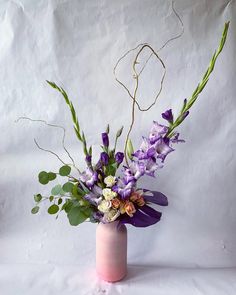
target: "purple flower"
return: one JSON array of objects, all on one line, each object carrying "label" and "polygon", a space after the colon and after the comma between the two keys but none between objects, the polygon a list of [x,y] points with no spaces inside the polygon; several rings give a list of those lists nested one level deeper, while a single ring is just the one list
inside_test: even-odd
[{"label": "purple flower", "polygon": [[118,193],[121,197],[123,199],[127,199],[130,195],[132,191],[132,189],[134,185],[134,183],[132,182],[126,183],[124,179],[118,179],[118,181],[116,185],[112,187],[112,189],[113,191]]},{"label": "purple flower", "polygon": [[103,214],[99,211],[95,211],[97,212],[93,212],[92,215],[92,219],[96,222],[100,222],[102,220],[103,216]]},{"label": "purple flower", "polygon": [[139,159],[140,160],[149,159],[147,158],[153,157],[156,153],[155,147],[150,144],[149,140],[144,137],[143,136],[143,140],[139,150],[136,151],[133,155]]},{"label": "purple flower", "polygon": [[181,139],[179,139],[179,133],[178,132],[176,133],[175,134],[173,138],[171,138],[171,142],[174,143],[185,142],[185,140]]},{"label": "purple flower", "polygon": [[89,166],[91,163],[92,158],[91,155],[86,155],[85,161],[86,161]]},{"label": "purple flower", "polygon": [[109,157],[107,153],[106,152],[102,152],[100,155],[100,160],[104,166],[107,166],[108,165]]},{"label": "purple flower", "polygon": [[93,205],[98,206],[98,205],[101,201],[102,200],[102,196],[100,194],[100,196],[95,194],[92,192],[90,193],[85,195],[84,198],[86,200]]},{"label": "purple flower", "polygon": [[115,155],[115,161],[116,161],[118,165],[122,163],[124,158],[124,153],[120,152],[117,152]]},{"label": "purple flower", "polygon": [[107,133],[105,132],[106,133],[102,133],[102,141],[104,146],[107,147],[109,146],[109,138]]},{"label": "purple flower", "polygon": [[183,113],[182,117],[182,121],[189,115],[189,111],[187,111]]},{"label": "purple flower", "polygon": [[128,168],[126,167],[124,171],[125,177],[124,176],[125,183],[136,182],[139,178],[145,174],[145,163],[140,161],[132,161]]},{"label": "purple flower", "polygon": [[160,158],[163,163],[166,157],[170,152],[174,151],[175,150],[168,145],[168,140],[162,139],[164,138],[159,138],[157,142],[155,143],[155,147],[157,154],[158,152],[157,158]]},{"label": "purple flower", "polygon": [[149,139],[151,144],[153,144],[160,138],[168,132],[168,127],[157,123],[157,121],[156,123],[154,120],[153,125],[150,132]]},{"label": "purple flower", "polygon": [[98,180],[98,176],[97,172],[92,170],[91,168],[87,168],[86,171],[82,172],[79,177],[79,181],[80,180],[84,183],[89,187],[92,187],[97,180]]},{"label": "purple flower", "polygon": [[163,114],[162,112],[162,118],[168,121],[169,123],[173,123],[173,118],[172,109],[168,109],[170,110],[166,110]]},{"label": "purple flower", "polygon": [[149,176],[153,177],[155,176],[155,172],[158,168],[162,168],[164,166],[162,165],[158,165],[154,159],[152,158],[151,158],[147,160],[144,165],[145,169],[145,174]]}]

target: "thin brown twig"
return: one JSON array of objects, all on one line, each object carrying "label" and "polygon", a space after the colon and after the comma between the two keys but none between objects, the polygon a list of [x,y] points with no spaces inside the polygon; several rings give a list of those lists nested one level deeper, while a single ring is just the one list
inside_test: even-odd
[{"label": "thin brown twig", "polygon": [[21,117],[20,117],[14,122],[19,122],[21,120],[28,120],[34,122],[39,122],[43,123],[48,126],[51,127],[55,128],[59,128],[64,131],[63,132],[62,144],[63,148],[72,162],[72,166],[79,172],[81,171],[76,167],[74,160],[69,152],[65,146],[65,141],[66,131],[64,127],[59,125],[53,124],[51,124],[44,120],[38,119],[33,119],[29,117],[23,116]]},{"label": "thin brown twig", "polygon": [[39,149],[49,153],[57,157],[60,162],[65,165],[69,165],[67,164],[54,152],[50,150],[42,148],[38,143],[34,137],[34,141],[36,145]]}]

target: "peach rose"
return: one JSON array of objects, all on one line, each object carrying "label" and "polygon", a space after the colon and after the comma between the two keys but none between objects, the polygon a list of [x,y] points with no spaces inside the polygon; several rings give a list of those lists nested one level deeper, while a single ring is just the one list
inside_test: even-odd
[{"label": "peach rose", "polygon": [[133,216],[133,215],[136,211],[136,210],[133,203],[129,201],[126,201],[124,207],[126,213],[131,217]]},{"label": "peach rose", "polygon": [[144,206],[145,205],[145,201],[143,197],[140,197],[136,202],[138,206]]},{"label": "peach rose", "polygon": [[130,200],[133,202],[137,201],[140,197],[140,196],[137,192],[133,192],[130,197]]},{"label": "peach rose", "polygon": [[112,198],[111,204],[112,202],[112,207],[116,209],[118,209],[120,206],[121,202],[118,198],[114,198],[113,200]]}]

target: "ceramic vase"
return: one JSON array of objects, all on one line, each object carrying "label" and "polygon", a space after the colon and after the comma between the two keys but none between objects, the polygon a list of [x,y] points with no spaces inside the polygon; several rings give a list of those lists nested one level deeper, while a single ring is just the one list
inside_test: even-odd
[{"label": "ceramic vase", "polygon": [[99,277],[104,280],[110,282],[114,282],[119,281],[124,278],[127,272],[127,230],[125,225],[118,226],[118,220],[113,222],[104,224],[102,223],[99,224],[96,231],[96,270]]}]

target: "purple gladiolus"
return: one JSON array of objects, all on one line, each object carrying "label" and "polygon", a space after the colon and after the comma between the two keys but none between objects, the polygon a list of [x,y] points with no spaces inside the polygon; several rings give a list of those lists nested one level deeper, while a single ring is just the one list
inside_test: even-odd
[{"label": "purple gladiolus", "polygon": [[107,147],[109,146],[109,138],[107,133],[105,132],[106,133],[102,133],[102,141],[104,146]]},{"label": "purple gladiolus", "polygon": [[184,112],[182,116],[182,120],[183,120],[189,115],[189,111],[185,111],[187,112]]},{"label": "purple gladiolus", "polygon": [[168,132],[168,127],[157,123],[157,121],[156,123],[154,120],[153,125],[150,132],[149,139],[151,144],[155,144],[154,143]]},{"label": "purple gladiolus", "polygon": [[101,201],[102,200],[102,196],[99,196],[91,192],[91,193],[85,195],[84,198],[86,200],[93,205],[98,206],[98,205]]},{"label": "purple gladiolus", "polygon": [[143,137],[143,140],[139,150],[136,151],[133,155],[139,159],[140,160],[149,159],[147,158],[153,157],[156,153],[155,147],[150,144],[149,140]]},{"label": "purple gladiolus", "polygon": [[122,163],[124,158],[124,153],[120,152],[117,152],[115,155],[115,160],[118,165]]},{"label": "purple gladiolus", "polygon": [[170,110],[166,110],[163,114],[162,112],[162,118],[166,120],[170,123],[173,123],[173,116],[172,109],[168,109]]},{"label": "purple gladiolus", "polygon": [[91,155],[86,155],[85,162],[86,160],[87,164],[91,164],[91,163],[92,158]]},{"label": "purple gladiolus", "polygon": [[163,163],[166,157],[170,152],[174,151],[174,149],[168,145],[164,139],[162,138],[160,138],[155,144],[155,148],[158,154],[157,158],[160,158]]},{"label": "purple gladiolus", "polygon": [[82,172],[79,177],[79,181],[80,180],[84,183],[89,187],[92,187],[97,180],[98,180],[98,176],[97,172],[92,170],[93,169],[87,168],[86,171]]},{"label": "purple gladiolus", "polygon": [[107,153],[106,152],[102,152],[100,155],[100,160],[102,163],[102,164],[106,166],[107,164],[108,166],[109,157]]}]

